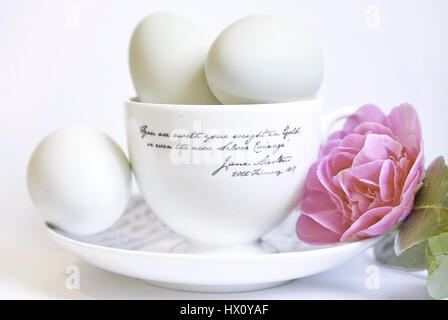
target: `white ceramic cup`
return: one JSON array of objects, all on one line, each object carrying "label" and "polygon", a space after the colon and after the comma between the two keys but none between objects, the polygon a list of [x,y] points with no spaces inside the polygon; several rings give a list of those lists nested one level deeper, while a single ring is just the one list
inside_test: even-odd
[{"label": "white ceramic cup", "polygon": [[143,103],[131,100],[125,102],[129,153],[131,165],[143,197],[154,212],[168,227],[187,238],[187,243],[180,250],[186,253],[251,253],[264,251],[259,247],[260,237],[282,222],[300,202],[308,169],[317,156],[323,137],[335,121],[352,113],[353,108],[341,108],[327,115],[322,115],[322,100],[317,98],[299,102],[250,105],[178,105]]}]

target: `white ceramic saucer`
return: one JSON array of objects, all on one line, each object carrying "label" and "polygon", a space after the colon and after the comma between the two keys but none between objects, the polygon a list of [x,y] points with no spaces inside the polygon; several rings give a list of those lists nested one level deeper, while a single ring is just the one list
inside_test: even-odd
[{"label": "white ceramic saucer", "polygon": [[375,244],[380,238],[374,238],[357,242],[327,246],[311,246],[300,242],[295,235],[295,223],[298,213],[294,213],[281,225],[263,238],[263,242],[278,249],[278,253],[242,255],[200,255],[173,253],[173,248],[182,243],[183,238],[166,227],[151,211],[142,198],[133,198],[128,209],[119,221],[112,228],[93,236],[76,236],[68,234],[51,226],[47,226],[50,236],[64,248],[76,254],[86,261],[98,267],[120,274],[141,279],[157,286],[180,290],[207,292],[234,292],[261,289],[278,285],[291,280],[325,271],[346,262]]}]

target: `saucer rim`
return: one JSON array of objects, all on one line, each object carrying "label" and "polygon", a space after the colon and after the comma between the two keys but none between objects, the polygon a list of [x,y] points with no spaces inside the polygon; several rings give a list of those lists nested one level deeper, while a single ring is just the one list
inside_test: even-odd
[{"label": "saucer rim", "polygon": [[295,251],[275,253],[255,254],[251,253],[242,255],[236,255],[228,254],[224,255],[216,254],[206,254],[208,255],[179,253],[142,251],[111,247],[85,242],[71,238],[60,233],[53,227],[45,223],[44,226],[48,234],[56,240],[65,242],[75,246],[81,246],[87,249],[97,250],[120,254],[144,256],[149,256],[157,258],[170,259],[175,259],[180,257],[193,260],[207,260],[211,258],[224,261],[235,260],[242,261],[240,260],[269,259],[277,259],[282,258],[287,259],[299,255],[309,255],[326,253],[325,251],[341,249],[340,250],[350,249],[351,247],[366,246],[366,249],[370,248],[383,238],[385,234],[370,238],[358,241],[339,243],[319,248],[319,247],[301,251]]}]

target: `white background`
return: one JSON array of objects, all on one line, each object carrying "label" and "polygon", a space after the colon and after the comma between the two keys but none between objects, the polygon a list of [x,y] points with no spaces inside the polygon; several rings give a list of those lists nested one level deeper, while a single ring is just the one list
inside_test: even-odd
[{"label": "white background", "polygon": [[[52,244],[45,236],[39,216],[34,211],[26,194],[25,177],[27,161],[35,145],[52,130],[70,124],[87,124],[105,130],[126,150],[122,101],[134,94],[128,67],[128,45],[133,29],[142,17],[154,11],[168,11],[184,15],[196,24],[212,40],[226,26],[241,17],[256,13],[272,13],[290,16],[305,25],[315,33],[323,48],[326,62],[325,80],[319,94],[324,98],[326,111],[344,105],[360,106],[367,103],[375,103],[387,112],[404,101],[413,104],[419,113],[422,125],[427,165],[437,155],[448,155],[446,119],[448,115],[448,0],[420,1],[379,0],[255,1],[233,0],[209,1],[63,0],[0,0],[0,267],[0,298],[88,297],[99,298],[133,297],[162,298],[177,297],[186,298],[199,296],[152,288],[133,280],[107,273],[85,264]],[[380,290],[373,292],[364,287],[365,265],[374,262],[366,255],[339,269],[280,288],[234,297],[267,298],[425,298],[424,278],[381,269],[385,279],[391,278]],[[90,289],[80,292],[67,291],[63,284],[65,266],[71,263],[80,264],[85,270],[85,279],[89,279]],[[350,269],[353,276],[346,275]]]}]

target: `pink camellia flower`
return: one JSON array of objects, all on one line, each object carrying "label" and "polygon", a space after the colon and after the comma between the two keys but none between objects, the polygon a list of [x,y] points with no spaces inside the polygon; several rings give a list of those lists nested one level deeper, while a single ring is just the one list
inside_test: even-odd
[{"label": "pink camellia flower", "polygon": [[348,118],[342,130],[336,132],[330,136],[325,146],[321,149],[318,160],[311,166],[306,179],[306,192],[300,209],[302,213],[297,221],[296,230],[298,236],[302,241],[313,244],[326,244],[349,241],[356,241],[382,234],[407,217],[413,207],[414,197],[423,177],[423,152],[420,123],[416,112],[411,105],[403,104],[393,109],[387,117],[377,106],[365,105]]}]

